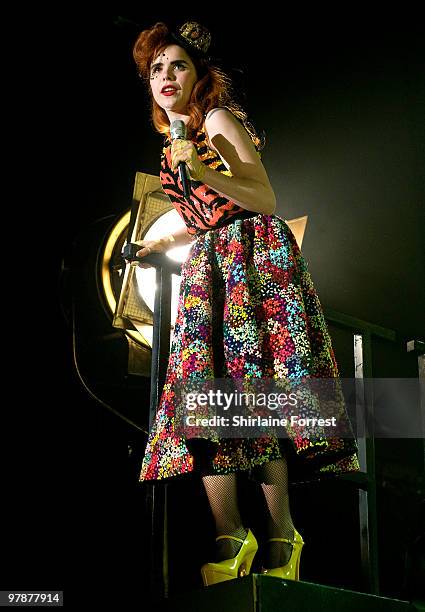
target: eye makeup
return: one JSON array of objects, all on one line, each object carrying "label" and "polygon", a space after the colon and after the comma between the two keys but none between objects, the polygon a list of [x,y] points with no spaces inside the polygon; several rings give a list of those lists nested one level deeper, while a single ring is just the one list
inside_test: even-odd
[{"label": "eye makeup", "polygon": [[[158,69],[163,66],[163,62],[157,62],[151,66],[151,79],[156,77],[157,75]],[[174,68],[180,65],[185,69],[188,65],[186,61],[184,60],[175,60],[171,62],[171,64]],[[168,61],[168,58],[165,58],[166,61]]]}]

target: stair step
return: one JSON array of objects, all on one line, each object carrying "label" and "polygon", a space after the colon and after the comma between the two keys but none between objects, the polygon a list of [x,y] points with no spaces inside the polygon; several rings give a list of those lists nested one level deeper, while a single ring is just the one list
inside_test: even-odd
[{"label": "stair step", "polygon": [[198,590],[192,591],[164,601],[162,611],[167,612],[225,612],[319,612],[360,612],[413,612],[419,609],[407,601],[395,599],[302,581],[294,581],[256,574],[252,574],[243,578],[229,581]]}]

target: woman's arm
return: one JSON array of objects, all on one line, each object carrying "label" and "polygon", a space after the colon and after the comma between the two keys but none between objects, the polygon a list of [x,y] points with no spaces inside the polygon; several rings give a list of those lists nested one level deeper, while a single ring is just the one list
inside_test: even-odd
[{"label": "woman's arm", "polygon": [[191,243],[195,237],[195,236],[188,233],[186,226],[182,226],[179,230],[177,230],[165,238],[169,238],[171,235],[174,240],[170,240],[170,244],[168,248],[176,247],[177,246],[182,246]]},{"label": "woman's arm", "polygon": [[233,176],[229,177],[202,164],[197,155],[194,145],[189,141],[173,141],[172,150],[172,161],[174,169],[180,161],[186,161],[190,172],[195,180],[200,180],[222,195],[234,201],[243,208],[247,210],[267,214],[273,214],[276,208],[276,199],[265,169],[248,133],[231,112],[225,109],[219,108],[208,114],[205,124],[206,130],[211,144],[221,157]]},{"label": "woman's arm", "polygon": [[191,242],[194,238],[194,236],[189,234],[185,226],[174,232],[161,238],[152,240],[146,240],[136,241],[142,248],[135,254],[139,257],[143,257],[153,252],[160,253],[164,253],[172,248],[185,245]]}]

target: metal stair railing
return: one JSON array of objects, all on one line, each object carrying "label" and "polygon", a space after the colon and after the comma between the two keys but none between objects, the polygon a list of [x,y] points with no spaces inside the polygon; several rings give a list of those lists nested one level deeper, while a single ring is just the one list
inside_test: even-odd
[{"label": "metal stair railing", "polygon": [[[347,482],[358,489],[359,528],[362,576],[366,590],[375,595],[380,594],[379,579],[378,540],[377,517],[377,500],[375,439],[373,435],[373,428],[368,428],[368,423],[364,423],[368,435],[357,437],[359,463],[361,472],[336,476],[338,480]],[[338,327],[351,330],[353,334],[354,365],[355,379],[373,378],[372,357],[372,342],[374,337],[401,344],[402,340],[395,331],[334,310],[330,308],[323,308],[326,321]],[[366,414],[369,422],[373,422],[374,416],[374,408],[373,397],[369,386],[364,392],[363,397],[357,396],[358,400],[364,407],[358,414],[359,420]],[[420,373],[424,357],[424,343],[419,340],[406,341],[406,351],[416,350],[418,357],[418,369]]]}]

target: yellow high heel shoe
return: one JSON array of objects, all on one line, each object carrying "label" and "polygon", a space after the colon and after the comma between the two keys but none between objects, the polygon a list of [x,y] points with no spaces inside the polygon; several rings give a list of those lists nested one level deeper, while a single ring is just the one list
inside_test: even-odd
[{"label": "yellow high heel shoe", "polygon": [[215,540],[226,539],[231,539],[241,543],[242,545],[237,555],[233,558],[214,563],[208,563],[203,565],[201,569],[204,586],[210,586],[210,585],[248,575],[250,571],[253,559],[258,549],[258,544],[256,539],[251,530],[249,529],[244,541],[243,539],[227,535],[218,536]]},{"label": "yellow high heel shoe", "polygon": [[299,569],[301,552],[304,542],[301,536],[294,527],[294,541],[286,538],[272,538],[267,541],[270,542],[286,542],[292,545],[291,557],[286,565],[281,567],[270,569],[262,568],[261,573],[266,575],[293,580],[299,580]]}]

